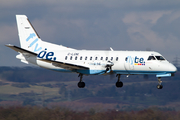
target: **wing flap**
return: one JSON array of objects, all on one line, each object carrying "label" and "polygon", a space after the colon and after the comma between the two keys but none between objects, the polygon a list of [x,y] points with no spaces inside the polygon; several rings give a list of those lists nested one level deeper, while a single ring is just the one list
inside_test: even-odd
[{"label": "wing flap", "polygon": [[55,61],[44,59],[38,59],[38,60],[50,63],[53,63],[51,64],[57,67],[59,67],[70,70],[79,69],[83,69],[87,70],[90,68],[83,66],[74,64],[57,61]]}]

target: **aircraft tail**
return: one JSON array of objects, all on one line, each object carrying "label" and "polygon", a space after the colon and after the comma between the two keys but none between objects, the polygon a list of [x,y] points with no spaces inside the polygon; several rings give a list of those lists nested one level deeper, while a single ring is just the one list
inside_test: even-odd
[{"label": "aircraft tail", "polygon": [[39,46],[39,45],[41,41],[40,37],[39,36],[28,19],[27,16],[23,15],[16,15],[17,26],[18,28],[19,37],[21,48],[23,48],[32,52],[36,52],[35,53],[40,51],[41,49],[42,51],[42,47]]},{"label": "aircraft tail", "polygon": [[24,49],[38,54],[41,51],[48,48],[48,50],[74,50],[76,49],[69,48],[61,45],[57,45],[52,43],[46,42],[41,40],[38,34],[28,19],[26,15],[16,15],[17,26],[18,28],[19,37],[21,48],[23,48]]}]

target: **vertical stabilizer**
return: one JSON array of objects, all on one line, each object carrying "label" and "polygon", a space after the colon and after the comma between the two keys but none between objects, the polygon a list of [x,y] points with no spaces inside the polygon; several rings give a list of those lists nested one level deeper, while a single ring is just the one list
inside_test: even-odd
[{"label": "vertical stabilizer", "polygon": [[42,50],[41,44],[41,40],[39,36],[28,19],[27,16],[23,15],[16,15],[17,25],[18,29],[19,37],[21,48],[28,50],[32,52],[38,53],[39,52]]}]

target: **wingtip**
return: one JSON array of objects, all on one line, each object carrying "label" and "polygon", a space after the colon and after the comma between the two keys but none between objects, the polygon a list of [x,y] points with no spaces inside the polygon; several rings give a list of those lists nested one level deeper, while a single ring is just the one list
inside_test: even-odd
[{"label": "wingtip", "polygon": [[4,45],[8,47],[14,46],[15,45],[9,44]]}]

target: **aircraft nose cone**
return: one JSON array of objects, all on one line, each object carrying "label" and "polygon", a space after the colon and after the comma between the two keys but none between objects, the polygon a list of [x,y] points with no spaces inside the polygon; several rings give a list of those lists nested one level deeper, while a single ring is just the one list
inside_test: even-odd
[{"label": "aircraft nose cone", "polygon": [[169,67],[170,70],[174,72],[178,71],[177,70],[177,69],[172,63]]}]

